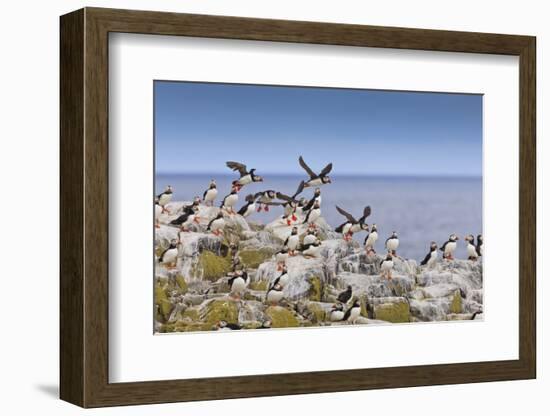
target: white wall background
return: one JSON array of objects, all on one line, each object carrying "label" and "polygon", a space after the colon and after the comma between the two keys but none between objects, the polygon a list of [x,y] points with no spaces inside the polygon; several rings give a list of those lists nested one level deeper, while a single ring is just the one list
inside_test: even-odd
[{"label": "white wall background", "polygon": [[59,52],[58,16],[84,6],[95,6],[286,19],[537,35],[538,85],[538,213],[538,301],[539,359],[537,380],[389,390],[148,406],[87,411],[87,414],[191,414],[195,415],[226,414],[295,414],[306,412],[322,415],[354,411],[368,414],[461,415],[465,413],[515,414],[529,412],[542,415],[550,407],[547,396],[550,385],[550,361],[546,360],[544,348],[548,343],[549,329],[544,332],[545,314],[543,299],[550,297],[550,285],[545,284],[543,258],[543,235],[550,233],[548,222],[543,222],[542,213],[549,204],[547,192],[543,196],[543,183],[549,174],[542,164],[550,162],[550,147],[546,142],[543,128],[546,102],[550,100],[547,59],[550,55],[550,29],[545,2],[532,0],[514,1],[406,1],[360,1],[236,0],[223,2],[214,0],[154,1],[150,0],[88,1],[53,0],[46,2],[20,0],[16,2],[4,2],[0,16],[0,37],[2,56],[0,64],[0,179],[2,187],[1,222],[0,320],[2,327],[0,350],[0,410],[5,414],[24,414],[34,412],[59,415],[77,414],[83,410],[58,400],[58,125]]}]

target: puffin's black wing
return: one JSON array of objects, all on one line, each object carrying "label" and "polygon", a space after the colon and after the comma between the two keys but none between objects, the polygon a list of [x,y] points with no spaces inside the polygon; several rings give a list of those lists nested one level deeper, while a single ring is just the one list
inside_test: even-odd
[{"label": "puffin's black wing", "polygon": [[447,244],[450,242],[448,241],[446,241],[440,248],[440,250],[444,252]]},{"label": "puffin's black wing", "polygon": [[303,207],[303,211],[310,211],[312,209],[316,199],[314,197],[310,199],[307,204]]},{"label": "puffin's black wing", "polygon": [[309,220],[310,215],[312,211],[311,209],[310,212],[309,210],[304,220],[303,224],[306,224]]},{"label": "puffin's black wing", "polygon": [[336,205],[336,209],[339,213],[347,218],[349,222],[353,223],[357,223],[357,220],[350,214],[344,210],[337,206]]},{"label": "puffin's black wing", "polygon": [[332,163],[330,163],[320,172],[319,176],[322,177],[326,176],[332,169]]},{"label": "puffin's black wing", "polygon": [[188,220],[190,214],[187,211],[185,212],[177,218],[171,221],[170,224],[175,225],[180,225],[187,221],[187,218]]},{"label": "puffin's black wing", "polygon": [[344,315],[343,320],[346,321],[348,320],[351,314],[351,311],[354,306],[352,305],[351,307],[347,309]]},{"label": "puffin's black wing", "polygon": [[386,261],[385,257],[380,263],[380,268],[384,262],[385,261]]},{"label": "puffin's black wing", "polygon": [[371,208],[370,206],[366,206],[364,209],[362,217],[359,219],[359,223],[364,223],[365,219],[369,216],[371,215]]},{"label": "puffin's black wing", "polygon": [[347,224],[348,224],[348,222],[344,222],[335,229],[335,232],[340,233],[344,232],[343,231],[344,226]]},{"label": "puffin's black wing", "polygon": [[247,175],[248,173],[245,165],[241,163],[232,161],[227,161],[225,165],[234,171],[238,171],[241,177]]},{"label": "puffin's black wing", "polygon": [[421,265],[422,265],[422,266],[427,264],[431,257],[431,250],[425,257],[423,261],[419,264]]},{"label": "puffin's black wing", "polygon": [[305,162],[302,157],[301,155],[299,158],[299,163],[301,167],[305,170],[312,180],[318,177],[311,169]]},{"label": "puffin's black wing", "polygon": [[211,189],[209,188],[205,190],[203,194],[203,200],[206,198],[207,192]]},{"label": "puffin's black wing", "polygon": [[305,182],[302,180],[299,185],[295,193],[293,194],[292,199],[296,198],[304,189],[305,185]]},{"label": "puffin's black wing", "polygon": [[159,263],[162,263],[164,256],[166,253],[170,248],[170,247],[166,249],[162,252],[162,253],[160,257],[158,259]]},{"label": "puffin's black wing", "polygon": [[251,202],[248,202],[239,209],[238,214],[242,216],[245,214],[248,208],[251,204]]},{"label": "puffin's black wing", "polygon": [[478,256],[482,256],[481,249],[481,245],[479,241],[478,240],[478,244],[477,242],[475,249],[476,249],[476,252]]},{"label": "puffin's black wing", "polygon": [[231,330],[239,330],[243,328],[240,325],[232,323],[227,323],[226,327],[230,329]]},{"label": "puffin's black wing", "polygon": [[214,218],[209,222],[207,226],[207,230],[210,230],[211,228],[212,223],[217,219],[219,218],[216,217]]},{"label": "puffin's black wing", "polygon": [[370,235],[370,233],[367,233],[367,234],[364,240],[363,245],[367,245],[366,244]]},{"label": "puffin's black wing", "polygon": [[385,245],[387,248],[387,245],[388,241],[392,239],[394,237],[390,237],[385,241]]},{"label": "puffin's black wing", "polygon": [[280,192],[277,192],[276,195],[277,198],[281,200],[283,200],[287,202],[292,202],[293,200],[293,198],[286,195]]},{"label": "puffin's black wing", "polygon": [[352,293],[350,290],[346,290],[338,295],[337,300],[343,303],[347,303],[351,297]]},{"label": "puffin's black wing", "polygon": [[255,201],[255,198],[253,194],[249,194],[245,197],[245,201],[250,202],[251,202],[251,203]]}]

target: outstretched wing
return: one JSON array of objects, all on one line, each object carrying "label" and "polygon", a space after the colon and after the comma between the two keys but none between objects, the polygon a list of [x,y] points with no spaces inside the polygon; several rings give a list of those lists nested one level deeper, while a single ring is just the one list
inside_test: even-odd
[{"label": "outstretched wing", "polygon": [[301,167],[305,170],[312,180],[318,177],[305,162],[302,157],[301,155],[299,158],[299,163]]},{"label": "outstretched wing", "polygon": [[301,181],[296,191],[292,197],[292,199],[296,198],[296,196],[297,196],[303,191],[305,186],[305,182],[303,181]]},{"label": "outstretched wing", "polygon": [[363,215],[359,220],[360,223],[363,223],[367,217],[371,215],[371,207],[369,206],[367,206],[364,208]]},{"label": "outstretched wing", "polygon": [[247,173],[246,165],[243,164],[238,162],[231,161],[227,161],[226,163],[227,167],[228,167],[234,171],[238,171],[241,177],[247,175],[248,171]]},{"label": "outstretched wing", "polygon": [[255,200],[255,196],[253,194],[249,194],[245,197],[245,201],[249,202],[253,202]]},{"label": "outstretched wing", "polygon": [[332,163],[330,163],[320,172],[319,176],[322,177],[327,175],[332,169]]},{"label": "outstretched wing", "polygon": [[277,192],[276,195],[277,198],[281,200],[283,200],[287,202],[291,202],[293,199],[293,198],[286,195],[280,192]]},{"label": "outstretched wing", "polygon": [[342,215],[346,217],[351,223],[357,223],[357,220],[350,214],[344,210],[337,206],[336,205],[336,210]]}]

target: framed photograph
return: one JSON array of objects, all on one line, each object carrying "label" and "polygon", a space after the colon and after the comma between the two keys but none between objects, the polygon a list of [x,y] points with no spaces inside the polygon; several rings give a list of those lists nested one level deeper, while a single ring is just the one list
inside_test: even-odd
[{"label": "framed photograph", "polygon": [[535,205],[535,37],[90,8],[61,16],[61,399],[86,407],[266,396],[535,378],[536,374],[535,289],[536,216]]}]

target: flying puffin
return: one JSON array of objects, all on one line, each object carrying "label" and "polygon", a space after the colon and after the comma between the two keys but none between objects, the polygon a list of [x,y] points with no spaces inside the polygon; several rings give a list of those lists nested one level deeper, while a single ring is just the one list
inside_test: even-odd
[{"label": "flying puffin", "polygon": [[352,295],[352,286],[350,285],[348,285],[346,290],[340,293],[337,298],[338,301],[343,304],[347,304],[347,302],[351,299]]},{"label": "flying puffin", "polygon": [[228,323],[227,321],[223,320],[222,320],[218,322],[216,326],[216,329],[220,331],[227,330],[238,330],[242,329],[242,326],[239,325],[234,323]]},{"label": "flying puffin", "polygon": [[476,251],[478,255],[479,256],[483,256],[483,238],[481,234],[477,235]]},{"label": "flying puffin", "polygon": [[272,190],[268,190],[260,192],[259,192],[254,195],[254,198],[258,203],[257,211],[260,212],[262,209],[262,205],[264,205],[263,209],[267,212],[268,210],[269,212],[269,205],[272,205],[272,201],[276,196],[276,191]]},{"label": "flying puffin", "polygon": [[321,212],[320,205],[318,201],[317,200],[314,204],[313,208],[309,211],[308,212],[305,219],[304,218],[303,224],[308,224],[309,227],[315,228],[317,219],[321,216]]},{"label": "flying puffin", "polygon": [[311,228],[309,229],[308,229],[306,234],[303,240],[303,244],[305,245],[309,245],[319,241],[316,230]]},{"label": "flying puffin", "polygon": [[169,246],[161,255],[157,261],[162,264],[169,268],[175,268],[177,260],[178,252],[178,240],[172,239]]},{"label": "flying puffin", "polygon": [[284,243],[283,246],[288,249],[290,257],[295,255],[295,251],[297,248],[299,244],[299,240],[298,229],[297,227],[293,227],[291,233],[287,238]]},{"label": "flying puffin", "polygon": [[329,313],[329,317],[330,321],[335,322],[342,321],[344,318],[345,312],[344,314],[343,308],[343,304],[339,303],[333,305]]},{"label": "flying puffin", "polygon": [[386,240],[385,245],[386,249],[394,256],[396,255],[396,251],[399,245],[399,240],[396,232],[394,231],[393,231],[391,236]]},{"label": "flying puffin", "polygon": [[311,169],[305,162],[300,155],[299,160],[300,166],[306,171],[309,176],[309,180],[305,181],[305,187],[318,186],[331,183],[331,179],[328,175],[332,169],[332,163],[329,163],[318,175],[313,171]]},{"label": "flying puffin", "polygon": [[237,188],[233,187],[230,193],[231,194],[226,195],[223,200],[220,206],[221,208],[226,210],[229,214],[235,214],[234,207],[238,201],[238,193]]},{"label": "flying puffin", "polygon": [[234,276],[229,279],[228,281],[230,289],[230,296],[236,299],[240,300],[240,297],[246,288],[248,279],[248,275],[246,271],[237,271]]},{"label": "flying puffin", "polygon": [[276,278],[270,286],[280,285],[283,288],[287,285],[290,278],[287,270],[286,266],[283,266],[281,274]]},{"label": "flying puffin", "polygon": [[163,208],[159,203],[159,198],[157,197],[155,197],[155,206],[154,204],[155,210],[155,226],[156,228],[160,228],[160,216],[163,212]]},{"label": "flying puffin", "polygon": [[365,238],[364,243],[365,248],[367,251],[367,253],[372,250],[374,253],[374,246],[378,238],[378,233],[376,224],[372,224],[370,231]]},{"label": "flying puffin", "polygon": [[162,207],[162,212],[168,212],[169,214],[169,210],[165,207],[171,200],[173,195],[173,191],[171,186],[169,184],[162,193],[157,196],[159,205]]},{"label": "flying puffin", "polygon": [[255,182],[263,182],[263,178],[255,174],[255,169],[251,169],[247,172],[247,166],[241,163],[232,161],[225,162],[227,166],[234,171],[238,171],[241,177],[232,184],[237,188],[237,191],[240,191],[241,188],[246,185]]},{"label": "flying puffin", "polygon": [[214,179],[210,180],[209,188],[203,192],[203,199],[206,205],[213,206],[215,198],[217,197],[218,192],[216,183]]},{"label": "flying puffin", "polygon": [[336,210],[348,220],[336,228],[335,231],[343,234],[344,240],[348,241],[352,239],[353,234],[363,230],[368,231],[369,230],[368,226],[365,222],[366,218],[371,214],[371,209],[369,205],[364,208],[363,215],[357,220],[350,214],[341,208],[336,205]]},{"label": "flying puffin", "polygon": [[280,251],[275,254],[275,258],[277,265],[277,271],[281,271],[286,263],[286,259],[287,260],[289,256],[289,252],[288,248],[284,247],[280,250]]},{"label": "flying puffin", "polygon": [[343,320],[348,322],[349,323],[354,324],[359,317],[361,312],[361,307],[358,299],[356,299],[352,305],[345,313],[343,317]]},{"label": "flying puffin", "polygon": [[443,256],[444,258],[449,260],[453,260],[453,254],[456,248],[457,244],[458,238],[455,234],[451,234],[448,241],[445,242],[440,248],[440,250],[444,253]]},{"label": "flying puffin", "polygon": [[476,261],[478,258],[477,248],[475,244],[474,236],[470,234],[470,235],[466,236],[465,239],[467,246],[468,259],[474,261]]},{"label": "flying puffin", "polygon": [[288,196],[280,192],[276,192],[276,197],[281,200],[286,201],[283,205],[284,211],[283,220],[285,220],[288,226],[297,220],[296,211],[299,202],[296,198],[303,190],[305,185],[305,181],[301,181],[296,191],[292,196]]},{"label": "flying puffin", "polygon": [[283,290],[282,286],[280,284],[276,284],[269,288],[269,289],[266,294],[266,301],[274,306],[278,304],[283,298],[284,297]]},{"label": "flying puffin", "polygon": [[305,257],[317,257],[318,254],[320,249],[321,243],[320,241],[317,241],[313,243],[308,245],[303,245],[301,248],[302,255]]},{"label": "flying puffin", "polygon": [[247,201],[245,205],[244,205],[239,209],[238,214],[246,218],[254,212],[256,207],[255,199],[253,194],[250,194],[245,197],[246,202]]},{"label": "flying puffin", "polygon": [[220,211],[215,218],[210,221],[208,225],[206,230],[209,231],[213,232],[216,236],[219,236],[222,232],[225,226],[225,221],[223,216],[223,212]]},{"label": "flying puffin", "polygon": [[381,276],[386,277],[386,279],[391,280],[392,278],[392,270],[394,265],[393,258],[393,254],[389,252],[388,253],[385,259],[384,259],[380,262]]},{"label": "flying puffin", "polygon": [[421,266],[425,266],[426,265],[429,267],[433,266],[436,262],[438,255],[437,247],[437,243],[432,241],[430,244],[430,250],[428,254],[425,257],[420,264]]},{"label": "flying puffin", "polygon": [[322,200],[321,193],[321,189],[317,187],[314,192],[313,196],[307,203],[303,208],[303,212],[306,212],[312,209],[316,201],[317,202],[318,202],[320,207]]}]

